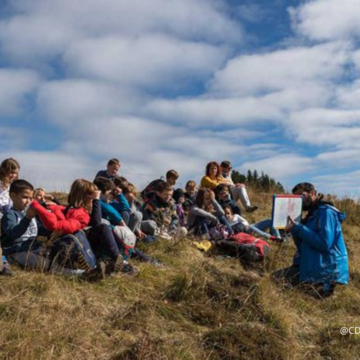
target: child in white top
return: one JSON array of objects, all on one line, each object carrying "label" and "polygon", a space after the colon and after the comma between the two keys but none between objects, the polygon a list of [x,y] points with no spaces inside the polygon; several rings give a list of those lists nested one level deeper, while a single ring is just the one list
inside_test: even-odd
[{"label": "child in white top", "polygon": [[[251,225],[249,223],[246,219],[239,215],[233,213],[232,207],[228,205],[224,207],[225,217],[232,227],[235,233],[242,232],[248,233],[260,236],[266,239],[274,240],[278,240],[278,241],[282,240],[279,231],[271,228],[271,219],[267,219],[259,222],[255,224]],[[273,235],[265,232],[266,229],[269,229],[275,234]]]}]

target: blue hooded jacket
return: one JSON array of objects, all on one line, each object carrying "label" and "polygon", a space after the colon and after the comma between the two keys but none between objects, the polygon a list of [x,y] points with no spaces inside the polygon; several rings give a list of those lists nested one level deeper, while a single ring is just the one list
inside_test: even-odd
[{"label": "blue hooded jacket", "polygon": [[306,218],[304,224],[297,224],[293,226],[292,233],[298,252],[294,260],[300,268],[300,278],[301,282],[305,282],[329,284],[334,283],[343,284],[347,284],[349,276],[348,265],[348,256],[342,232],[341,225],[346,216],[333,206],[326,204],[321,204]]}]

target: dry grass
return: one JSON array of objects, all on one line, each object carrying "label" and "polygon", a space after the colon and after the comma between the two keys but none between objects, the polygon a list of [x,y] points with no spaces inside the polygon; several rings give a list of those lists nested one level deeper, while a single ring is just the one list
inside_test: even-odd
[{"label": "dry grass", "polygon": [[[297,289],[286,290],[270,281],[270,272],[290,264],[294,250],[293,244],[273,245],[271,256],[263,266],[247,270],[236,260],[219,258],[216,253],[203,254],[188,241],[177,244],[165,241],[142,248],[165,264],[164,268],[159,269],[147,264],[135,263],[141,270],[137,277],[124,276],[108,279],[99,283],[89,283],[54,275],[25,272],[17,269],[14,278],[0,278],[0,358],[5,359],[322,359],[359,358],[360,335],[340,335],[339,329],[344,326],[360,326],[360,291],[359,252],[360,227],[355,225],[351,212],[349,224],[344,223],[344,232],[349,250],[351,281],[349,287],[339,287],[333,297],[321,301]],[[252,215],[252,220],[269,217],[272,196],[257,196],[252,197],[262,208]]]}]

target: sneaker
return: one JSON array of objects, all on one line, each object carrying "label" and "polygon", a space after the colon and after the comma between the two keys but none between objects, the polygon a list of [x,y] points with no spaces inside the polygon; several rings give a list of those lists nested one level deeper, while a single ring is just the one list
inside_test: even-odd
[{"label": "sneaker", "polygon": [[176,232],[175,238],[180,240],[186,237],[186,236],[188,232],[186,228],[184,227],[179,227]]},{"label": "sneaker", "polygon": [[167,240],[173,240],[173,236],[172,236],[168,233],[164,231],[162,231],[159,235],[160,238]]},{"label": "sneaker", "polygon": [[163,267],[163,264],[161,263],[157,260],[152,260],[154,261],[150,261],[152,262],[150,263],[156,267]]},{"label": "sneaker", "polygon": [[155,236],[149,235],[145,235],[147,236],[143,237],[142,241],[145,243],[152,243],[156,241],[156,240]]},{"label": "sneaker", "polygon": [[257,210],[258,208],[258,206],[248,206],[246,209],[247,212],[250,213],[251,213]]},{"label": "sneaker", "polygon": [[281,243],[285,241],[283,238],[274,236],[271,235],[270,238],[270,240]]},{"label": "sneaker", "polygon": [[132,265],[127,262],[124,262],[124,266],[123,267],[122,272],[128,275],[137,275],[139,272],[139,270]]}]

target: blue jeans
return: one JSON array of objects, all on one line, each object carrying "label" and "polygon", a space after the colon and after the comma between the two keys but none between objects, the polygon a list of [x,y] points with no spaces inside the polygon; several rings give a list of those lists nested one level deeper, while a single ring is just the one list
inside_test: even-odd
[{"label": "blue jeans", "polygon": [[268,239],[271,238],[269,234],[265,232],[266,230],[270,229],[270,234],[275,236],[276,237],[280,238],[281,236],[279,230],[277,229],[272,228],[271,225],[272,220],[270,219],[265,219],[249,226],[252,232]]}]

